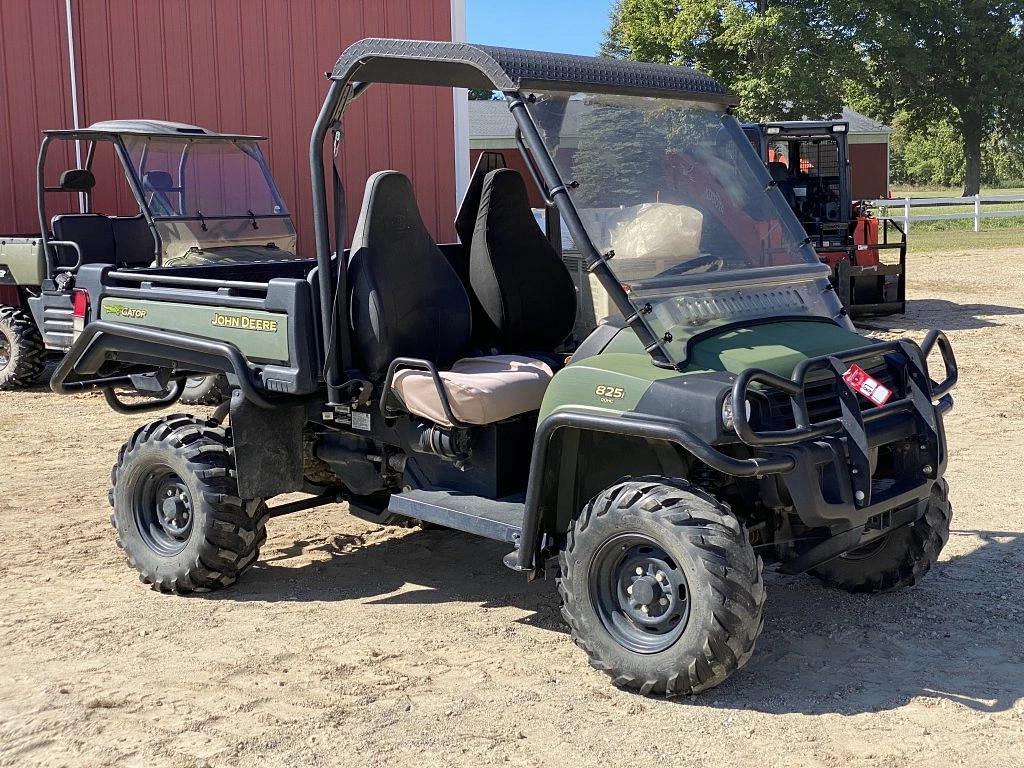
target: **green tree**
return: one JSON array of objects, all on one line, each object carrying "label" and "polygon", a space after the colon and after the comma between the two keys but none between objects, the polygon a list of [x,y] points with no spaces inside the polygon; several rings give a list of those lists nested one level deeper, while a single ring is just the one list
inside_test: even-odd
[{"label": "green tree", "polygon": [[890,177],[893,182],[932,186],[949,187],[963,183],[964,163],[963,147],[955,128],[947,121],[940,121],[924,126],[916,123],[909,114],[902,112],[892,121],[893,132],[890,137]]},{"label": "green tree", "polygon": [[[937,186],[954,186],[963,184],[965,175],[965,158],[963,141],[957,129],[950,120],[939,120],[923,126],[906,112],[899,112],[891,122],[893,130],[890,140],[890,176],[893,182]],[[1024,141],[1019,134],[1008,134],[994,131],[982,142],[980,163],[982,184],[989,186],[1020,186],[1024,180]]]},{"label": "green tree", "polygon": [[603,207],[636,205],[654,200],[663,176],[663,157],[659,149],[664,145],[664,136],[649,121],[649,117],[641,111],[612,107],[595,106],[586,114],[586,129],[580,131],[578,148],[573,157],[573,179],[579,183],[579,189],[575,197],[578,203],[585,206]]},{"label": "green tree", "polygon": [[619,0],[613,9],[610,24],[601,50],[604,55],[640,60],[692,66],[718,79],[741,99],[740,115],[751,120],[793,119],[839,115],[844,102],[842,84],[858,65],[849,28],[836,23],[825,0],[760,0],[754,3],[731,0]]},{"label": "green tree", "polygon": [[922,129],[945,121],[961,143],[964,168],[962,178],[964,195],[977,194],[984,177],[983,149],[992,134],[1024,132],[1024,41],[1021,34],[1024,3],[977,0],[871,0],[835,4],[835,22],[851,31],[858,53],[866,65],[866,75],[854,89],[860,100],[855,105],[886,121],[901,112]]},{"label": "green tree", "polygon": [[469,100],[481,100],[485,101],[494,100],[500,98],[500,94],[490,89],[482,88],[473,88],[469,90]]}]

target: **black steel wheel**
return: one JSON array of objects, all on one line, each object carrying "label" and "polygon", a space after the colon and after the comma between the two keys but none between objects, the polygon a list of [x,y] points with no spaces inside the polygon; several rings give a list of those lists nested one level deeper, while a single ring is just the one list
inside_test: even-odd
[{"label": "black steel wheel", "polygon": [[642,692],[670,695],[696,693],[718,685],[749,659],[761,629],[765,595],[760,558],[754,553],[743,526],[724,503],[680,480],[666,477],[644,477],[615,484],[594,498],[574,521],[560,556],[559,590],[562,598],[562,613],[577,644],[587,652],[591,665],[607,673],[616,685]]},{"label": "black steel wheel", "polygon": [[132,505],[136,526],[145,543],[156,552],[163,555],[174,555],[185,547],[191,534],[194,517],[193,502],[189,489],[184,481],[172,470],[165,466],[157,466],[137,484]]},{"label": "black steel wheel", "polygon": [[594,571],[590,580],[591,599],[605,628],[623,647],[638,653],[656,653],[670,647],[684,631],[689,618],[689,589],[684,571],[658,543],[649,537],[636,534],[625,534],[608,540],[595,556],[591,567]]},{"label": "black steel wheel", "polygon": [[0,390],[9,390],[28,387],[38,383],[44,369],[45,359],[45,347],[39,331],[31,317],[20,308],[4,305],[0,309]]},{"label": "black steel wheel", "polygon": [[851,592],[880,592],[897,590],[917,584],[936,562],[948,538],[952,514],[946,481],[941,479],[933,487],[930,497],[920,502],[920,517],[916,522],[893,530],[878,539],[835,558],[815,568],[810,572],[828,585]]},{"label": "black steel wheel", "polygon": [[181,593],[215,590],[232,583],[255,562],[266,536],[267,506],[259,499],[238,498],[230,434],[213,421],[202,421],[186,415],[172,415],[141,427],[122,448],[112,472],[109,496],[117,542],[143,581],[159,591]]},{"label": "black steel wheel", "polygon": [[203,404],[218,405],[231,397],[232,388],[224,374],[211,374],[206,376],[196,376],[187,378],[180,402],[187,404]]}]

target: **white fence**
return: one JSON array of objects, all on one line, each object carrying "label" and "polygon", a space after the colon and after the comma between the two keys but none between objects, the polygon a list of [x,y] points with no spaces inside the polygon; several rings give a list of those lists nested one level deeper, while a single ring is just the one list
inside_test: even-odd
[{"label": "white fence", "polygon": [[[973,232],[981,232],[981,220],[988,218],[1024,217],[1024,207],[1013,210],[985,210],[983,206],[1014,204],[1024,204],[1024,195],[977,195],[968,197],[922,198],[892,198],[869,200],[863,201],[880,212],[880,216],[891,219],[902,224],[904,230],[909,234],[912,221],[966,220],[973,220]],[[939,213],[929,212],[914,213],[913,208],[918,207],[934,208],[943,206],[954,206],[971,207],[972,210],[948,213]],[[896,211],[902,211],[902,215],[897,215]]]}]

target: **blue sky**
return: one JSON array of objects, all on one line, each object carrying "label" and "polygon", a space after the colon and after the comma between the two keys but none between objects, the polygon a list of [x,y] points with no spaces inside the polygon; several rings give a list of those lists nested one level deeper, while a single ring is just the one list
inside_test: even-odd
[{"label": "blue sky", "polygon": [[596,53],[608,24],[610,10],[615,0],[466,0],[467,28],[467,40],[476,43],[589,55]]}]

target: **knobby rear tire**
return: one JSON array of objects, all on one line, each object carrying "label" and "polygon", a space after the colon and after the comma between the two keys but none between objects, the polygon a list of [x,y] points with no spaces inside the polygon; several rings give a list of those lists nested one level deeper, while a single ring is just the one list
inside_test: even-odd
[{"label": "knobby rear tire", "polygon": [[0,309],[0,332],[9,348],[8,362],[0,370],[0,391],[30,387],[38,383],[45,367],[45,346],[41,335],[32,318],[24,311],[18,307],[3,305]]},{"label": "knobby rear tire", "polygon": [[[138,429],[121,449],[112,471],[108,497],[113,510],[111,517],[118,546],[124,551],[128,561],[139,573],[142,581],[158,591],[182,594],[215,590],[233,584],[241,574],[255,563],[266,537],[267,507],[261,499],[241,499],[238,495],[232,444],[229,432],[215,423],[180,414],[161,418]],[[153,534],[145,532],[139,518],[147,479],[163,474],[178,478],[189,499],[192,526],[179,551],[158,551],[161,547],[152,545]]]}]

